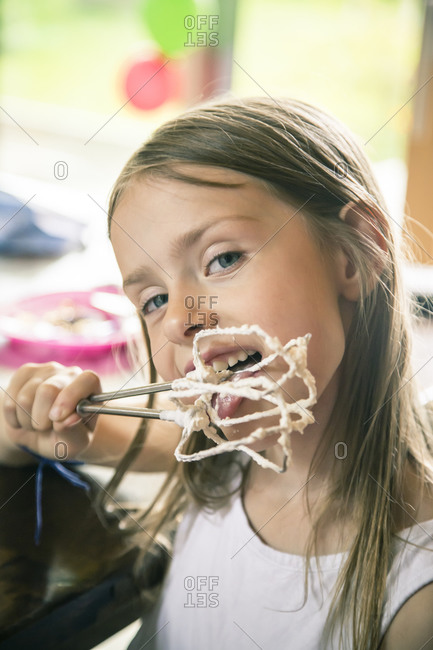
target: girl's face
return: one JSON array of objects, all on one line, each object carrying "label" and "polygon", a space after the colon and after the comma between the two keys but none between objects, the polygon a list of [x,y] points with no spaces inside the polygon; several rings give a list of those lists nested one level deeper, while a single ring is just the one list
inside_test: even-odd
[{"label": "girl's face", "polygon": [[[336,256],[333,261],[324,259],[307,229],[302,215],[282,200],[270,194],[262,183],[246,175],[229,170],[194,166],[191,172],[200,179],[230,184],[232,187],[211,187],[164,179],[143,179],[135,181],[124,193],[113,215],[111,237],[114,250],[124,281],[125,292],[139,311],[143,311],[149,332],[154,362],[160,377],[166,381],[181,377],[192,369],[192,342],[198,327],[226,327],[256,324],[283,343],[310,332],[312,336],[308,349],[308,366],[316,380],[318,399],[335,400],[339,366],[344,352],[346,323],[340,290],[341,260]],[[203,354],[207,363],[232,361],[241,350],[232,339],[218,341],[212,340]],[[306,395],[300,380],[292,380],[288,393],[294,400]],[[248,350],[248,337],[243,337],[242,347]],[[251,341],[250,349],[257,350],[257,341]]]}]

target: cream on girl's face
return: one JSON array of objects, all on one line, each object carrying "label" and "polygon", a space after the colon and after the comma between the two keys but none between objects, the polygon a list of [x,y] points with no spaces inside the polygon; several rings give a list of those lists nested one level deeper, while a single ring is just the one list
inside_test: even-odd
[{"label": "cream on girl's face", "polygon": [[[207,167],[193,167],[193,174],[199,178],[237,185],[233,187],[211,187],[158,178],[137,180],[125,191],[114,213],[111,230],[112,244],[125,285],[125,292],[138,309],[144,309],[156,369],[165,381],[183,376],[191,364],[194,330],[190,324],[225,327],[255,324],[284,342],[307,333],[312,335],[308,350],[308,366],[316,380],[319,401],[326,388],[336,383],[337,371],[344,353],[345,339],[337,263],[324,258],[305,226],[304,219],[295,209],[269,192],[262,183],[238,172]],[[295,381],[288,391],[293,398],[301,397],[300,388]]]}]

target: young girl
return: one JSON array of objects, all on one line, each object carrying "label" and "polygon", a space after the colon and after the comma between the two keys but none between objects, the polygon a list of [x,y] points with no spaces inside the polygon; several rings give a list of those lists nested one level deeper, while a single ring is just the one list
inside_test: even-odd
[{"label": "young girl", "polygon": [[[310,333],[307,364],[318,386],[313,425],[291,435],[292,459],[285,473],[263,468],[238,451],[195,462],[176,463],[172,455],[181,433],[176,424],[154,421],[133,445],[134,469],[168,472],[167,482],[146,520],[153,538],[171,522],[179,520],[170,566],[157,603],[150,609],[131,648],[312,650],[317,648],[410,650],[433,647],[433,485],[432,430],[428,413],[420,406],[409,360],[408,302],[402,291],[399,270],[400,261],[390,221],[365,156],[351,134],[336,120],[306,103],[262,98],[214,103],[190,111],[162,127],[129,160],[115,185],[108,210],[110,235],[127,294],[141,315],[156,371],[165,382],[184,376],[192,367],[193,336],[202,329],[256,324],[283,342]],[[56,441],[67,441],[70,455],[89,461],[111,462],[132,438],[138,423],[108,415],[84,422],[74,411],[79,399],[101,390],[98,378],[91,372],[47,364],[23,366],[13,376],[3,408],[3,458],[11,464],[27,460],[18,443],[52,458]],[[221,338],[206,350],[206,362],[220,368],[238,361],[240,349],[232,340]],[[254,447],[268,459],[280,464],[282,451],[273,436]],[[255,409],[247,399],[226,404],[227,414],[239,416]],[[188,448],[191,453],[215,444],[197,431]],[[287,401],[302,397],[302,388],[293,379],[287,386]],[[224,430],[226,437],[243,437],[248,430],[243,424],[237,431]]]}]

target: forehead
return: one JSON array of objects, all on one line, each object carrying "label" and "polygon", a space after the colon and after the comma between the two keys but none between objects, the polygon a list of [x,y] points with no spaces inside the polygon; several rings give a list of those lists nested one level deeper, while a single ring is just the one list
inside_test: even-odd
[{"label": "forehead", "polygon": [[123,274],[124,269],[138,263],[138,256],[147,256],[152,263],[177,242],[193,237],[195,242],[202,233],[214,228],[220,224],[245,223],[248,219],[255,229],[264,224],[273,230],[278,230],[280,219],[286,219],[293,208],[269,190],[265,182],[245,174],[231,170],[193,165],[183,165],[176,168],[180,173],[191,177],[191,182],[146,174],[134,179],[121,196],[112,218],[111,231],[111,240],[117,260]]},{"label": "forehead", "polygon": [[[213,182],[217,186],[235,186],[248,184],[250,186],[262,187],[264,189],[266,185],[265,181],[245,173],[226,168],[207,165],[186,163],[182,164],[174,164],[170,170],[158,176],[158,172],[154,173],[154,178],[162,180],[173,181],[179,180],[180,182],[184,181],[188,184],[195,181],[201,182],[205,185],[211,187]],[[146,175],[146,171],[143,178],[149,178],[153,174]]]},{"label": "forehead", "polygon": [[206,166],[192,165],[177,165],[174,172],[186,178],[183,179],[145,173],[133,179],[125,189],[121,195],[113,215],[113,223],[126,212],[140,211],[142,217],[149,218],[156,217],[161,221],[166,206],[176,204],[177,208],[193,209],[194,204],[204,202],[201,210],[209,208],[209,211],[227,208],[246,209],[266,201],[276,200],[281,202],[275,191],[265,181],[237,171]]}]

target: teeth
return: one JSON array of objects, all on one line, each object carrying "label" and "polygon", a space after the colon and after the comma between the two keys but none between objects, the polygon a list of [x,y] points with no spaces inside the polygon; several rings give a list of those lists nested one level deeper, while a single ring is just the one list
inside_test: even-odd
[{"label": "teeth", "polygon": [[216,360],[218,361],[213,361],[212,365],[215,372],[221,371],[227,369],[227,363],[224,361],[219,360],[221,361]]},{"label": "teeth", "polygon": [[255,350],[248,351],[244,351],[242,350],[237,353],[228,357],[227,361],[220,360],[216,360],[212,362],[212,364],[214,371],[218,372],[234,366],[240,361],[245,361],[248,357],[250,355],[254,354]]}]

